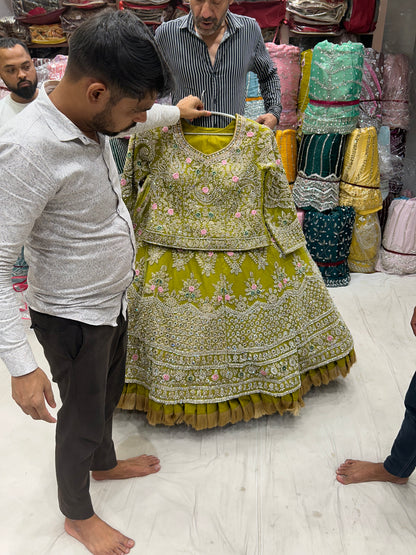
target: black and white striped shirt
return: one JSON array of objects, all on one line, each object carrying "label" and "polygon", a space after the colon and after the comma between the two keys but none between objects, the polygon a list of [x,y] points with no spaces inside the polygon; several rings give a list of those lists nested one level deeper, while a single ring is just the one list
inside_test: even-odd
[{"label": "black and white striped shirt", "polygon": [[[264,99],[266,112],[271,113],[279,120],[281,109],[280,83],[276,70],[266,49],[259,25],[254,19],[234,14],[228,11],[226,19],[227,27],[223,39],[218,48],[214,65],[212,65],[207,46],[195,31],[192,12],[184,17],[164,23],[157,29],[155,37],[175,77],[175,88],[172,98],[173,105],[186,95],[204,96],[204,109],[232,114],[244,114],[246,74],[251,70],[258,75],[261,92]],[[220,127],[228,124],[230,120],[217,116],[206,118],[200,118],[195,122],[199,125],[211,127]]]}]

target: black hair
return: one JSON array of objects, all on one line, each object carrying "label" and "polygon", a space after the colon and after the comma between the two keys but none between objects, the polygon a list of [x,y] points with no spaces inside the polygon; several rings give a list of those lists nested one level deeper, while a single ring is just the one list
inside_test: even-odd
[{"label": "black hair", "polygon": [[87,20],[74,32],[69,41],[69,52],[66,72],[69,78],[76,81],[86,76],[95,78],[106,85],[111,90],[113,102],[122,97],[136,98],[141,101],[149,92],[164,96],[171,92],[173,84],[173,79],[169,68],[152,35],[145,25],[133,14],[127,10],[107,10]]},{"label": "black hair", "polygon": [[10,49],[17,45],[18,45],[22,46],[25,51],[30,55],[30,53],[28,47],[22,40],[12,37],[3,37],[1,38],[0,39],[0,49]]}]

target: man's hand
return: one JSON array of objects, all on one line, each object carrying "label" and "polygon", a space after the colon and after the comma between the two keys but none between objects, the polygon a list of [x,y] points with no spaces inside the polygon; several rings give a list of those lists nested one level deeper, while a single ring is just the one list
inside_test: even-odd
[{"label": "man's hand", "polygon": [[38,367],[36,370],[23,376],[11,378],[12,390],[12,397],[16,403],[20,406],[24,413],[31,416],[34,420],[43,420],[50,423],[54,423],[57,421],[48,411],[45,404],[45,399],[50,407],[55,408],[56,406],[52,389],[51,383],[44,372]]},{"label": "man's hand", "polygon": [[265,113],[267,114],[259,115],[255,122],[265,125],[271,129],[272,130],[275,128],[278,122],[277,118],[272,114],[270,113]]},{"label": "man's hand", "polygon": [[211,112],[204,110],[202,101],[197,97],[190,95],[178,101],[177,106],[180,110],[180,117],[185,119],[192,120],[196,118],[203,117],[207,117],[211,115]]},{"label": "man's hand", "polygon": [[414,312],[410,322],[412,330],[415,336],[416,336],[416,306],[414,309]]}]

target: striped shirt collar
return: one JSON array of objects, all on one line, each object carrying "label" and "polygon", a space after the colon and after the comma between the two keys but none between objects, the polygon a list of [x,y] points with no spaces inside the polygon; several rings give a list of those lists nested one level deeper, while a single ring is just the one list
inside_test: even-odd
[{"label": "striped shirt collar", "polygon": [[[226,19],[228,35],[234,34],[239,28],[243,27],[243,23],[231,12],[228,9]],[[183,30],[187,30],[191,33],[197,35],[194,25],[193,16],[191,10],[188,15],[180,18],[179,28]]]}]

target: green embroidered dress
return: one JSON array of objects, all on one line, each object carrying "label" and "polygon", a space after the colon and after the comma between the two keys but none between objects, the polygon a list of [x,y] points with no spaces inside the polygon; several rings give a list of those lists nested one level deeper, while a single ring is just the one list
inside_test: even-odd
[{"label": "green embroidered dress", "polygon": [[[137,241],[136,276],[129,292],[129,337],[125,387],[118,407],[145,411],[150,423],[171,425],[184,422],[198,429],[209,428],[278,412],[296,411],[303,405],[302,396],[311,386],[327,383],[341,374],[345,376],[355,359],[352,338],[330,297],[315,264],[308,253],[273,134],[269,129],[238,115],[236,120],[218,134],[218,129],[200,129],[183,122],[171,128],[161,128],[131,138],[122,182],[124,199],[132,216]],[[183,134],[187,131],[210,133],[202,135]]]}]

